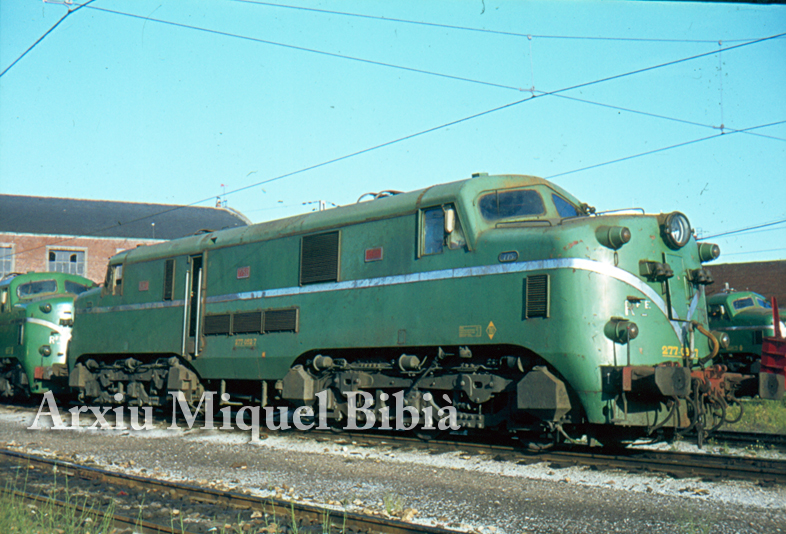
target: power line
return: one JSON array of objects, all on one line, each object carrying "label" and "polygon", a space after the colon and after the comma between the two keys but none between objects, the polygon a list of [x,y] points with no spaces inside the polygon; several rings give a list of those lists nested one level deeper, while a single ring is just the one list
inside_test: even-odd
[{"label": "power line", "polygon": [[[133,18],[189,29],[271,45],[324,55],[422,74],[522,92],[523,88],[425,70],[333,53],[266,40],[215,30],[132,14],[88,5],[96,0],[90,0],[70,11],[32,46],[28,51],[37,44],[69,15],[82,7]],[[682,59],[667,63],[585,84],[581,84],[554,92],[537,91],[541,96],[550,95],[594,105],[667,120],[716,129],[720,127],[685,120],[592,101],[559,94],[563,92],[653,69],[695,59],[720,52],[780,37],[786,33],[774,36],[746,41],[742,44]],[[384,20],[419,24],[418,22],[399,19],[392,19],[331,11],[244,0],[232,0],[243,2],[278,7],[350,16],[377,18]],[[782,141],[786,139],[754,133],[746,132],[750,134]],[[28,52],[26,52],[0,75],[6,72]],[[450,27],[454,29],[476,30],[472,28],[459,27]],[[436,25],[431,23],[421,23],[428,25]],[[526,34],[512,34],[522,36]],[[549,37],[541,35],[537,37]]]},{"label": "power line", "polygon": [[[517,37],[551,39],[576,40],[596,40],[646,42],[707,43],[719,43],[718,39],[708,40],[675,39],[657,38],[598,37],[531,34],[521,33],[436,23],[370,15],[288,5],[252,0],[231,0],[239,3],[250,4],[286,9],[360,18],[388,22],[423,26],[482,33]],[[723,40],[723,42],[744,42],[752,39],[738,39],[736,40]]]},{"label": "power line", "polygon": [[[556,91],[544,92],[453,121],[390,141],[281,175],[227,192],[223,196],[247,190],[264,184],[283,179],[396,144],[509,108],[545,96],[555,96],[568,91],[650,71],[714,54],[719,51],[712,51],[609,77],[564,88]],[[277,44],[270,42],[228,33],[212,30],[120,12],[88,6],[89,1],[81,7],[127,16],[200,31],[266,43]],[[561,174],[556,176],[561,176],[650,154],[667,150],[717,137],[723,133],[624,158]],[[215,199],[214,194],[209,197],[183,206],[177,206],[161,212],[132,220],[124,224],[129,224],[154,217],[180,209],[197,205]],[[786,34],[780,34],[733,46],[722,50],[730,50],[778,38]],[[785,121],[730,132],[735,133],[780,124]],[[113,225],[93,231],[92,235],[112,229],[120,225]],[[19,254],[31,251],[40,247],[14,253]],[[72,240],[69,238],[53,244]],[[311,50],[292,47],[307,51]]]},{"label": "power line", "polygon": [[544,92],[544,94],[552,95],[611,81],[638,74],[690,61],[722,52],[728,51],[764,42],[785,36],[786,32],[724,48],[719,49],[671,61],[621,74],[611,76],[590,82],[586,82],[552,92]]},{"label": "power line", "polygon": [[752,254],[757,253],[776,252],[786,250],[786,248],[777,248],[775,249],[759,250],[755,251],[739,252],[727,253],[723,253],[723,256],[744,255]]},{"label": "power line", "polygon": [[740,229],[729,231],[708,236],[700,238],[699,240],[703,240],[726,236],[758,229],[777,225],[781,224],[786,223],[786,219],[781,219],[781,220],[773,222],[761,224]]},{"label": "power line", "polygon": [[735,130],[725,134],[721,133],[676,144],[629,156],[608,161],[545,177],[547,179],[553,180],[555,178],[561,177],[572,174],[629,160],[666,151],[694,144],[727,135],[731,135],[748,131],[772,126],[786,123],[786,120],[748,128],[740,130]]},{"label": "power line", "polygon": [[187,29],[264,44],[330,57],[363,63],[421,74],[488,86],[518,91],[524,91],[518,87],[441,73],[372,60],[283,43],[217,30],[159,19],[93,6],[87,6],[89,9],[163,24],[180,28]]},{"label": "power line", "polygon": [[4,70],[0,74],[0,78],[4,75],[14,66],[37,45],[58,26],[70,15],[75,12],[96,0],[90,0],[86,3],[78,6],[73,9],[69,8],[66,14],[62,17],[47,31],[24,52]]},{"label": "power line", "polygon": [[[427,70],[419,69],[361,58],[303,47],[216,30],[159,19],[113,10],[91,6],[84,5],[90,9],[162,24],[234,38],[321,55],[417,73],[483,85],[519,91],[524,91],[525,89],[518,87],[451,75]],[[556,92],[564,92],[656,69],[700,58],[782,37],[786,35],[786,32],[775,35],[757,39],[731,46],[646,68],[590,82],[579,84]]]},{"label": "power line", "polygon": [[[560,94],[551,93],[553,96],[578,102],[635,114],[686,124],[696,126],[721,130],[720,127],[657,114],[642,111],[588,100]],[[760,137],[786,142],[786,139],[774,136],[754,132],[750,131],[740,130],[724,126],[722,131],[732,133],[743,133]],[[543,91],[534,91],[543,94],[550,94]]]},{"label": "power line", "polygon": [[[167,25],[189,29],[271,45],[343,59],[354,61],[421,74],[523,92],[523,88],[441,73],[398,65],[292,45],[226,32],[158,19],[112,10],[90,6],[94,10],[156,22]],[[646,68],[586,83],[581,84],[551,92],[545,91],[537,91],[540,96],[556,96],[585,103],[676,122],[700,126],[707,128],[720,129],[719,127],[651,113],[596,102],[563,95],[561,93],[595,84],[620,78],[700,58],[781,37],[786,33],[745,42],[744,43],[692,56]],[[285,6],[260,2],[249,2],[245,0],[233,0],[242,2],[296,9],[301,9],[294,6]],[[305,10],[354,16],[356,15],[309,8],[301,8]],[[749,134],[785,141],[786,139],[754,133]],[[728,129],[735,132],[739,130]]]}]

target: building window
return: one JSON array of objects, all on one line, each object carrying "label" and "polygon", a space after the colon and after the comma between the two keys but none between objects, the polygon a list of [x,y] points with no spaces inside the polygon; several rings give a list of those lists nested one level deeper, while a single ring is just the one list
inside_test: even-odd
[{"label": "building window", "polygon": [[86,271],[86,255],[85,251],[73,250],[48,250],[48,271],[73,274],[84,276]]},{"label": "building window", "polygon": [[0,279],[7,275],[13,272],[14,264],[13,247],[9,245],[2,245],[0,248]]}]

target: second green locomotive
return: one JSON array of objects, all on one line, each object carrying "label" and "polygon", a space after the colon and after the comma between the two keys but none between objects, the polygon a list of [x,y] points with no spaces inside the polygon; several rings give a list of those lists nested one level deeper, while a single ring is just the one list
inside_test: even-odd
[{"label": "second green locomotive", "polygon": [[0,346],[4,352],[0,356],[0,397],[28,397],[33,394],[42,394],[50,390],[57,394],[68,392],[67,381],[66,353],[73,323],[73,301],[77,295],[95,286],[94,282],[76,275],[50,272],[10,275],[0,281]]},{"label": "second green locomotive", "polygon": [[[709,296],[707,301],[710,317],[710,325],[713,330],[725,333],[729,336],[729,345],[721,350],[721,356],[724,362],[731,370],[744,373],[759,372],[759,364],[762,353],[762,345],[766,338],[775,336],[774,316],[771,302],[761,295],[751,291],[742,291],[726,290]],[[780,333],[786,336],[786,326],[780,321]],[[780,315],[784,316],[783,310]]]}]

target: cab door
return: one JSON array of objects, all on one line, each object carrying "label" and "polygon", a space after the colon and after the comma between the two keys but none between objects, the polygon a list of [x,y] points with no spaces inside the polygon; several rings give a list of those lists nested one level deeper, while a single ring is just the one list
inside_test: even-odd
[{"label": "cab door", "polygon": [[187,274],[185,278],[186,292],[184,315],[184,344],[183,351],[185,356],[191,355],[195,357],[199,355],[202,318],[204,314],[203,297],[203,290],[205,283],[203,265],[203,254],[190,256]]}]

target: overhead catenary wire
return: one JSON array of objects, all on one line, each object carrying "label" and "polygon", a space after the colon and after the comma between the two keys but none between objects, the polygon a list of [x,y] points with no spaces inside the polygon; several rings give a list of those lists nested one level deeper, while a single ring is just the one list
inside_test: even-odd
[{"label": "overhead catenary wire", "polygon": [[[247,190],[264,184],[283,179],[341,161],[443,129],[518,105],[528,101],[546,96],[558,96],[562,93],[576,89],[646,72],[718,53],[717,49],[713,51],[684,58],[637,70],[608,77],[602,79],[584,83],[549,92],[544,91],[522,99],[434,127],[329,160],[236,189],[224,194],[224,196]],[[89,2],[78,7],[83,7],[132,17],[202,31],[252,40],[257,39],[186,25],[120,12],[89,6]],[[587,168],[605,165],[675,148],[717,137],[722,134],[717,135],[686,142],[609,162],[596,165]],[[197,205],[212,200],[216,197],[212,194],[210,197],[185,205],[175,207],[153,214],[122,223],[129,224],[154,217],[180,209]],[[722,50],[730,50],[759,43],[784,36],[786,32],[728,47]],[[93,235],[115,228],[122,224],[117,224],[94,230]],[[737,130],[729,133],[739,133],[781,123],[772,124]],[[584,168],[555,176],[560,176],[588,169]],[[14,253],[21,254],[40,247]],[[67,242],[73,238],[63,240],[57,243]],[[301,49],[307,51],[312,51],[308,49]]]},{"label": "overhead catenary wire", "polygon": [[782,219],[777,221],[767,223],[759,224],[747,227],[741,229],[733,230],[711,235],[702,237],[698,240],[703,240],[727,236],[759,229],[782,224],[786,223],[786,219]]},{"label": "overhead catenary wire", "polygon": [[718,133],[713,135],[684,142],[644,152],[637,154],[616,159],[592,165],[569,171],[544,177],[547,179],[552,179],[617,163],[682,147],[701,142],[716,138],[735,134],[757,129],[769,127],[786,123],[786,120],[775,122],[739,130],[730,131],[726,133]]},{"label": "overhead catenary wire", "polygon": [[774,248],[776,249],[771,249],[751,251],[724,253],[723,252],[723,256],[729,256],[742,255],[755,254],[775,252],[778,252],[786,250],[786,248]]},{"label": "overhead catenary wire", "polygon": [[524,90],[518,87],[480,80],[420,69],[336,53],[274,41],[253,37],[197,26],[170,21],[114,10],[93,6],[84,5],[89,9],[138,19],[211,34],[240,39],[252,42],[330,57],[395,69],[454,80],[517,91]]},{"label": "overhead catenary wire", "polygon": [[[98,7],[85,5],[89,9],[173,26],[212,34],[241,39],[254,42],[337,58],[422,74],[522,92],[529,90],[520,87],[457,76],[367,59],[268,40],[181,23]],[[676,60],[626,73],[610,76],[596,81],[579,84],[557,91],[562,92],[585,87],[635,74],[646,72],[655,69],[673,65],[716,54],[720,52],[732,50],[756,44],[786,36],[786,32],[749,41]]]},{"label": "overhead catenary wire", "polygon": [[[596,106],[659,119],[690,125],[721,130],[721,126],[715,126],[697,122],[633,109],[579,98],[561,94],[549,93],[553,96],[560,98]],[[763,134],[756,132],[744,130],[740,130],[724,126],[722,130],[725,132],[746,133],[744,134],[786,142],[786,138]],[[544,91],[534,91],[537,93],[549,94]]]},{"label": "overhead catenary wire", "polygon": [[27,49],[22,54],[0,73],[0,78],[4,75],[13,67],[56,28],[70,15],[75,12],[96,0],[90,0],[84,4],[78,5],[74,9],[69,8],[65,15],[58,20],[58,21]]},{"label": "overhead catenary wire", "polygon": [[[534,97],[536,92],[540,95],[560,96],[584,103],[605,107],[667,120],[722,130],[726,129],[723,124],[716,126],[689,121],[596,102],[563,95],[561,93],[632,75],[689,61],[746,46],[786,36],[786,32],[772,36],[745,41],[741,44],[731,46],[684,58],[650,67],[613,76],[591,82],[576,85],[555,91],[534,91],[534,85],[529,89],[513,86],[415,68],[313,49],[216,30],[159,19],[153,19],[148,16],[144,16],[92,6],[88,6],[89,9],[150,21],[173,26],[235,38],[312,53],[389,68],[403,70],[419,74],[444,78],[453,80],[522,92],[531,91]],[[786,139],[740,130],[733,130],[754,135],[785,141]]]},{"label": "overhead catenary wire", "polygon": [[[366,63],[382,67],[403,70],[420,74],[517,91],[529,91],[533,94],[559,96],[580,102],[667,120],[700,126],[707,128],[724,129],[724,125],[716,126],[689,121],[596,102],[563,95],[561,93],[630,75],[687,61],[760,42],[785,36],[786,33],[747,41],[741,44],[681,59],[666,63],[584,84],[580,84],[556,91],[535,91],[534,85],[529,89],[426,70],[334,53],[282,43],[216,30],[159,19],[93,6],[88,6],[93,0],[79,6],[118,15],[145,20],[187,29],[247,40],[258,43],[294,49],[300,51],[325,55],[338,58]],[[786,139],[754,133],[751,134],[783,141]]]},{"label": "overhead catenary wire", "polygon": [[[382,67],[403,70],[414,73],[510,90],[521,92],[528,91],[533,94],[557,96],[563,96],[577,101],[643,115],[710,128],[722,130],[726,129],[723,124],[719,126],[697,123],[680,119],[600,103],[583,99],[561,95],[562,93],[644,72],[693,60],[750,45],[786,36],[786,32],[771,36],[751,40],[735,45],[687,57],[638,70],[609,77],[603,79],[576,85],[555,91],[535,91],[534,84],[530,89],[442,73],[423,69],[418,69],[410,67],[334,53],[246,36],[158,19],[93,6],[89,6],[90,9],[141,19],[184,28],[252,41],[257,43],[294,49],[299,51],[320,54],[342,59],[360,62]],[[780,138],[761,134],[749,133],[753,135],[768,137],[778,140],[786,141]]]},{"label": "overhead catenary wire", "polygon": [[[719,39],[680,39],[658,38],[611,37],[603,36],[580,36],[532,34],[453,25],[399,18],[379,16],[330,10],[260,1],[261,0],[230,0],[239,3],[293,10],[374,20],[386,22],[439,28],[446,29],[518,37],[566,40],[620,41],[639,42],[695,43],[717,43]],[[753,39],[741,39],[731,40],[725,39],[724,42],[745,42]]]}]

